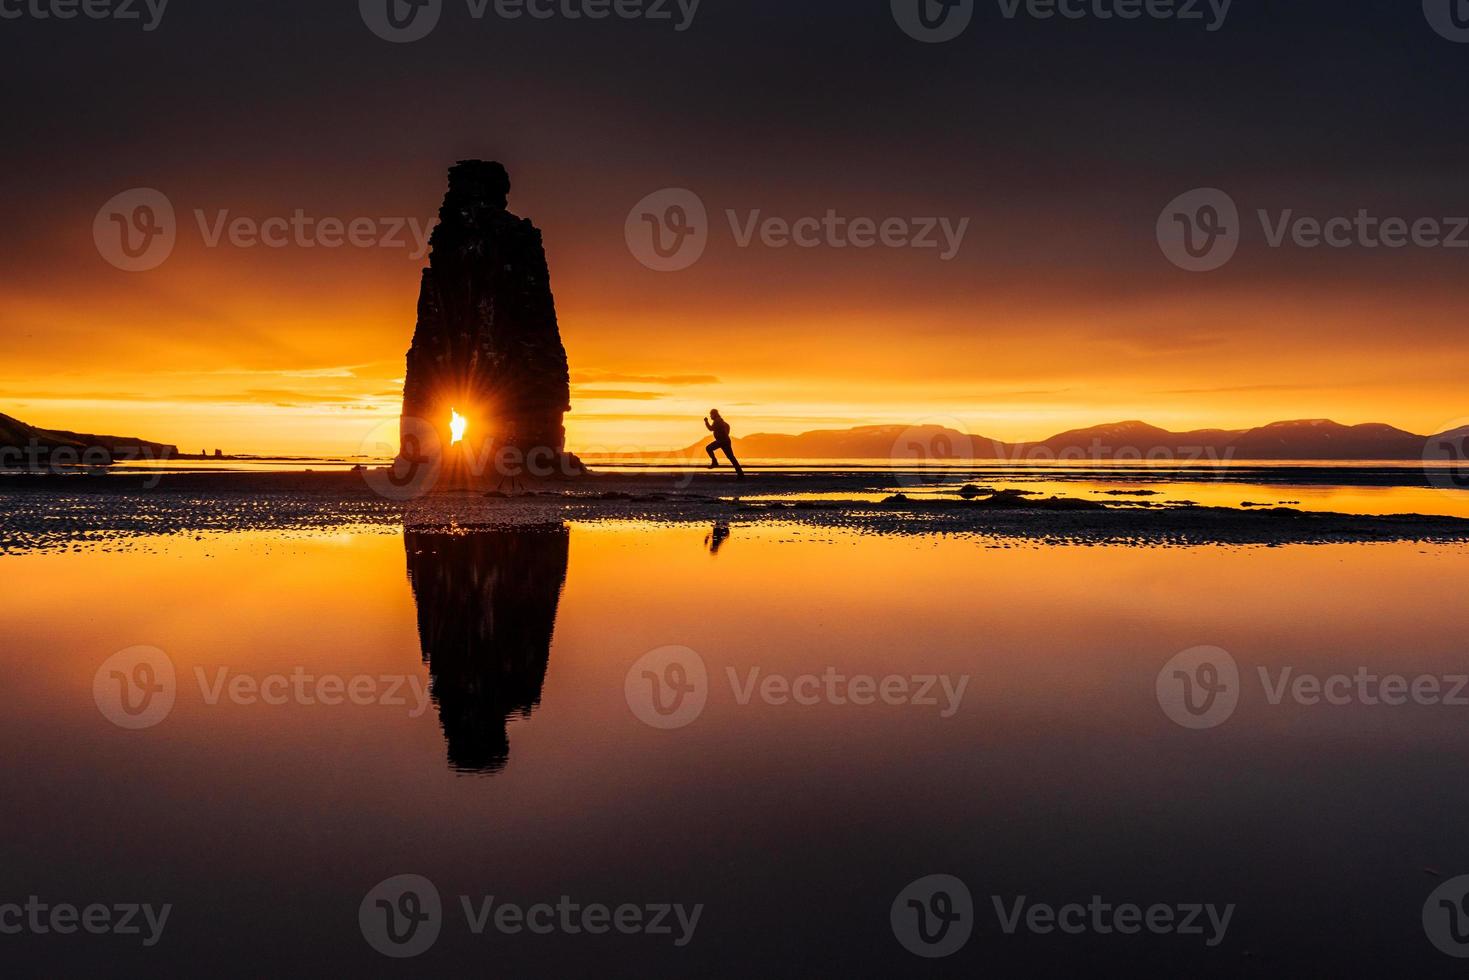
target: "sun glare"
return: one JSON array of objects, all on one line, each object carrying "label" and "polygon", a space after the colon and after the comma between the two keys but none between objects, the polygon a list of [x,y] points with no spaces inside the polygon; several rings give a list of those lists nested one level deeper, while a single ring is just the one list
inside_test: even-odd
[{"label": "sun glare", "polygon": [[457,412],[457,409],[451,409],[452,416],[450,426],[452,440],[452,444],[458,444],[463,440],[468,426],[468,420]]}]

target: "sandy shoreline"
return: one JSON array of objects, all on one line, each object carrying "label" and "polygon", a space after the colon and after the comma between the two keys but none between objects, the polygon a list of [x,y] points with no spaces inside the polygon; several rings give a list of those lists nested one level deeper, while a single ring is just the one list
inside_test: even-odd
[{"label": "sandy shoreline", "polygon": [[9,553],[114,543],[144,536],[270,530],[320,532],[357,526],[475,529],[561,522],[633,521],[666,524],[796,524],[878,534],[946,534],[1020,539],[1044,543],[1115,543],[1145,545],[1248,544],[1416,541],[1469,542],[1469,519],[1421,515],[1369,516],[1301,511],[1289,508],[1156,507],[1116,498],[1051,498],[984,492],[973,499],[935,493],[893,473],[767,473],[737,483],[726,473],[601,474],[567,483],[537,485],[511,498],[477,491],[442,491],[404,502],[383,499],[357,473],[301,473],[195,473],[160,476],[116,475],[49,477],[0,476],[0,552]]}]

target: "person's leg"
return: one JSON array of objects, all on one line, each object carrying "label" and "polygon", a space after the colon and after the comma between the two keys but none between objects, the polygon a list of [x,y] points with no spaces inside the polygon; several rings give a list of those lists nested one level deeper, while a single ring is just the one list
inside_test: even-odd
[{"label": "person's leg", "polygon": [[717,468],[719,464],[716,454],[716,450],[719,446],[718,442],[707,445],[706,450],[709,456],[711,468]]},{"label": "person's leg", "polygon": [[733,451],[732,444],[727,444],[722,447],[726,455],[736,472],[737,476],[743,477],[743,470]]}]

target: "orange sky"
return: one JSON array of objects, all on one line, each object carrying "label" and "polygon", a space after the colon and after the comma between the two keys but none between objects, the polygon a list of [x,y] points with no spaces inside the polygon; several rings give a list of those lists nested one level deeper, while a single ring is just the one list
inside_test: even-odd
[{"label": "orange sky", "polygon": [[[653,450],[686,446],[702,437],[701,417],[713,405],[723,409],[741,433],[940,420],[1000,439],[1040,438],[1068,428],[1135,417],[1170,428],[1242,427],[1290,418],[1331,417],[1343,422],[1384,421],[1426,434],[1468,415],[1460,371],[1469,347],[1457,319],[1461,300],[1447,284],[1386,284],[1364,291],[1256,275],[1248,255],[1217,277],[1184,274],[1159,261],[1138,284],[1113,285],[1106,270],[1037,269],[1026,282],[1011,269],[985,266],[999,233],[977,230],[971,257],[943,264],[930,254],[744,251],[722,242],[686,273],[660,274],[644,269],[626,252],[619,222],[599,225],[543,222],[574,383],[569,445],[581,452]],[[8,367],[0,379],[0,409],[38,426],[131,435],[228,453],[351,454],[396,417],[421,265],[401,251],[205,248],[183,214],[178,250],[159,270],[133,274],[107,266],[92,247],[89,221],[79,208],[76,222],[50,244],[53,260],[39,277],[12,276],[0,297]],[[528,194],[511,206],[536,217],[538,201]]]},{"label": "orange sky", "polygon": [[[1362,210],[1411,218],[1469,214],[1455,86],[1463,77],[1463,50],[1430,31],[1415,5],[1360,5],[1351,18],[1325,18],[1291,5],[1241,11],[1228,36],[1155,25],[990,24],[949,45],[919,45],[898,30],[884,4],[750,2],[707,6],[696,29],[678,33],[648,22],[461,22],[417,44],[388,45],[365,28],[353,4],[296,4],[287,30],[275,11],[252,3],[170,11],[167,30],[132,35],[58,21],[15,24],[0,39],[17,98],[4,147],[7,233],[0,237],[0,410],[40,426],[112,433],[236,453],[351,454],[395,419],[422,265],[400,249],[207,248],[192,215],[433,218],[455,159],[501,159],[515,182],[509,205],[543,229],[574,385],[569,445],[580,451],[683,448],[704,437],[701,416],[717,405],[740,433],[943,421],[995,439],[1038,439],[1069,428],[1136,418],[1169,428],[1242,427],[1293,418],[1380,421],[1428,434],[1469,417],[1461,374],[1469,358],[1463,249],[1268,249],[1253,218],[1256,208],[1324,218]],[[971,222],[959,256],[945,263],[929,250],[735,247],[725,210],[794,219],[835,210],[848,217],[940,217]],[[1193,275],[1168,264],[1154,236],[1160,210],[1179,193],[1209,185],[1227,189],[1248,221],[1238,255],[1223,270]],[[650,193],[675,186],[697,191],[714,221],[704,259],[685,272],[658,274],[636,263],[623,240],[628,210]],[[179,213],[179,245],[160,269],[127,274],[103,261],[92,239],[93,218],[109,197],[138,186],[163,190]]]}]

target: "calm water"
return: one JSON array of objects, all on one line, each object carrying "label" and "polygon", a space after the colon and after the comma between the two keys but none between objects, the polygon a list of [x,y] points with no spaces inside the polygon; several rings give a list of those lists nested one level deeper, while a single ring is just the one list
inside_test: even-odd
[{"label": "calm water", "polygon": [[[1187,479],[1141,479],[1135,476],[1102,480],[1080,476],[1057,478],[1041,474],[1006,475],[981,480],[985,487],[996,489],[1017,488],[1042,497],[1057,496],[1096,500],[1115,506],[1176,508],[1180,506],[1273,508],[1282,507],[1306,511],[1362,515],[1390,515],[1409,514],[1469,518],[1469,490],[1405,486],[1364,486],[1310,483]],[[865,492],[835,491],[741,496],[742,500],[862,500],[877,502],[886,499],[894,490]],[[954,480],[930,477],[893,488],[919,500],[925,497],[951,497],[966,485],[975,485],[975,480]]]},{"label": "calm water", "polygon": [[[456,536],[394,532],[305,538],[263,534],[142,540],[126,551],[3,556],[4,673],[13,696],[0,720],[6,786],[0,856],[0,902],[171,904],[158,944],[127,936],[0,935],[8,975],[215,973],[232,975],[473,972],[489,976],[994,975],[1163,969],[1206,975],[1447,975],[1461,964],[1431,947],[1420,916],[1432,890],[1469,869],[1469,706],[1270,703],[1256,670],[1452,676],[1469,672],[1461,603],[1466,548],[1410,545],[1170,548],[989,546],[984,540],[856,535],[790,527],[680,528],[578,525]],[[992,904],[1089,902],[1235,906],[1225,934],[1212,949],[1203,935],[1004,933]],[[702,907],[695,928],[663,934],[471,931],[459,897],[529,906],[566,899],[578,905]],[[977,929],[948,959],[920,960],[898,942],[889,912],[906,885],[934,873],[959,877],[972,894]],[[1227,651],[1242,673],[1234,713],[1213,729],[1184,729],[1159,705],[1158,677],[1175,653],[1204,645]],[[439,936],[418,958],[395,962],[370,946],[359,911],[387,920],[368,893],[403,873],[431,880],[444,904]],[[846,677],[947,678],[963,695],[934,703],[852,703],[816,693],[813,704],[778,703],[780,679]],[[325,705],[290,692],[275,706],[228,693],[299,676],[358,681],[362,704]],[[176,673],[171,711],[135,694],[167,678],[135,669],[161,655]],[[118,714],[123,688],[103,662],[139,645],[160,650],[114,661],[143,715]],[[778,694],[741,696],[755,669]]]}]

